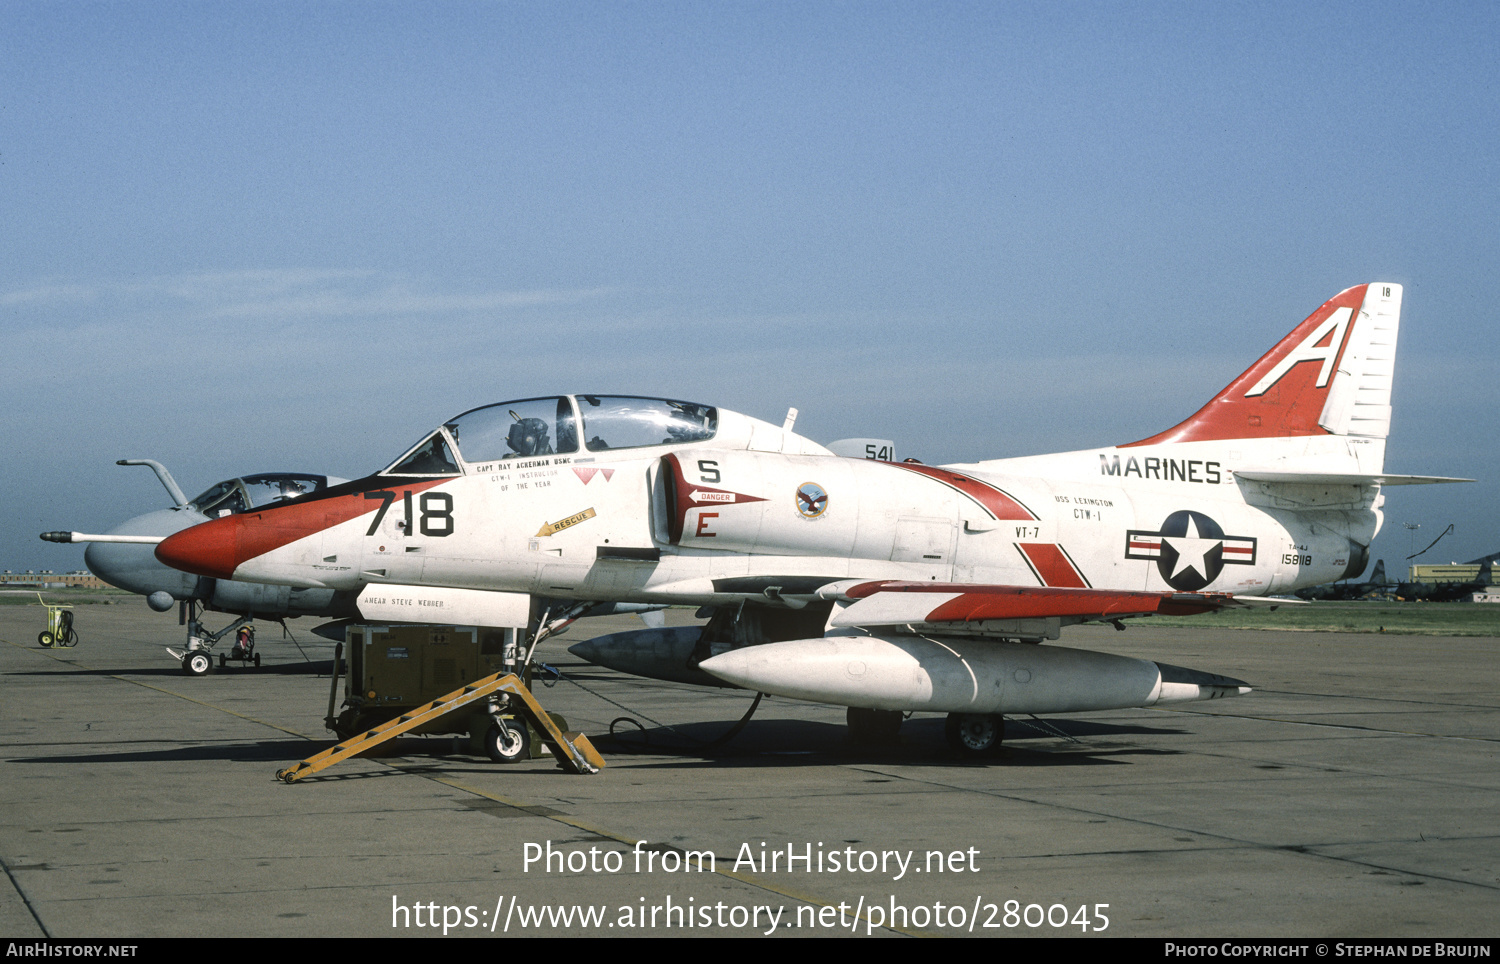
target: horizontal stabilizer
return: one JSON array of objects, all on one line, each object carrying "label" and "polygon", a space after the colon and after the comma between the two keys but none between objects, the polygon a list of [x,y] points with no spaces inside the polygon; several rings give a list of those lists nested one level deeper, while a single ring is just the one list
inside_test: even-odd
[{"label": "horizontal stabilizer", "polygon": [[1246,480],[1277,483],[1332,484],[1365,485],[1375,484],[1392,486],[1472,482],[1476,480],[1464,478],[1410,475],[1314,472],[1251,468],[1234,470],[1235,476]]}]

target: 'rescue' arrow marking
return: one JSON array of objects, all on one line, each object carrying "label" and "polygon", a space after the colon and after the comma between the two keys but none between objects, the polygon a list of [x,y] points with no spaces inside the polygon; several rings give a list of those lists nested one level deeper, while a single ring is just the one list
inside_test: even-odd
[{"label": "'rescue' arrow marking", "polygon": [[542,537],[549,536],[565,529],[581,523],[596,516],[596,510],[591,507],[579,513],[556,522],[545,524],[536,532],[536,537]]}]

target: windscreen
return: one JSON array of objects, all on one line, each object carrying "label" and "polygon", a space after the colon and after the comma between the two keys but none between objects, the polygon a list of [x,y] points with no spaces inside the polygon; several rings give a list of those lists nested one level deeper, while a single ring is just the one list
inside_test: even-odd
[{"label": "windscreen", "polygon": [[388,475],[459,475],[460,471],[452,455],[444,433],[441,428],[416,446],[414,450],[383,472]]},{"label": "windscreen", "polygon": [[265,473],[222,481],[209,488],[188,503],[206,516],[217,517],[242,512],[255,507],[262,507],[274,501],[297,498],[327,486],[327,477],[292,473]]}]

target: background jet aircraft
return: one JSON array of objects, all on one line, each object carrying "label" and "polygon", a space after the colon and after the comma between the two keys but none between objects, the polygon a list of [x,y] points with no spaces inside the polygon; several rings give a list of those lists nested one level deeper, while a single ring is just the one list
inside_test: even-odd
[{"label": "background jet aircraft", "polygon": [[1434,581],[1402,582],[1388,587],[1393,594],[1402,600],[1436,602],[1452,602],[1466,599],[1474,593],[1487,591],[1493,585],[1492,560],[1487,557],[1480,562],[1480,568],[1475,579],[1462,581]]},{"label": "background jet aircraft", "polygon": [[1465,599],[1475,592],[1487,591],[1493,584],[1491,556],[1465,563],[1480,567],[1475,579],[1458,581],[1420,581],[1410,582],[1392,581],[1387,578],[1382,560],[1378,562],[1369,582],[1336,582],[1299,590],[1295,594],[1304,600],[1354,600],[1376,595],[1410,601],[1451,602]]},{"label": "background jet aircraft", "polygon": [[[1402,288],[1371,283],[1346,290],[1325,303],[1195,415],[1168,431],[1135,443],[1067,453],[938,467],[841,458],[796,433],[721,408],[670,399],[588,395],[526,399],[470,410],[437,428],[380,473],[291,503],[205,523],[162,541],[156,555],[173,566],[204,575],[356,593],[361,609],[395,600],[449,612],[457,623],[520,626],[531,595],[700,605],[715,613],[687,654],[688,667],[760,692],[843,704],[861,728],[893,731],[904,711],[947,712],[954,744],[979,751],[996,745],[999,715],[1119,708],[1246,693],[1239,680],[1109,654],[1034,645],[1079,622],[1205,611],[1360,573],[1381,520],[1381,486],[1455,480],[1387,474],[1383,469]],[[663,635],[646,629],[616,644],[650,643]]]},{"label": "background jet aircraft", "polygon": [[[275,472],[254,474],[218,482],[193,499],[188,499],[165,466],[152,459],[119,460],[118,465],[142,465],[152,468],[175,504],[135,516],[102,535],[73,532],[42,533],[42,540],[63,543],[88,542],[84,560],[89,571],[111,585],[144,596],[151,609],[164,613],[176,604],[190,644],[181,652],[168,648],[191,676],[210,672],[215,643],[256,619],[282,620],[306,616],[344,620],[360,616],[352,594],[326,589],[252,583],[189,574],[165,565],[155,557],[155,544],[165,537],[204,522],[316,493],[348,480],[316,474]],[[665,623],[658,606],[603,603],[581,608],[544,599],[553,636],[579,617],[636,612],[649,627]],[[199,618],[203,611],[226,613],[238,618],[217,632],[206,630]],[[342,639],[342,626],[336,625],[322,630],[329,638]]]},{"label": "background jet aircraft", "polygon": [[1298,598],[1311,601],[1318,600],[1330,601],[1343,600],[1357,600],[1373,594],[1385,592],[1395,587],[1396,583],[1391,582],[1387,579],[1383,560],[1378,560],[1370,580],[1363,582],[1344,581],[1329,583],[1297,590],[1295,594]]},{"label": "background jet aircraft", "polygon": [[[306,473],[259,473],[218,482],[193,499],[188,499],[165,467],[153,459],[119,460],[118,465],[143,465],[152,468],[174,502],[171,507],[139,514],[100,536],[73,532],[45,532],[40,538],[55,542],[89,542],[84,558],[88,570],[109,584],[144,596],[152,609],[162,613],[177,605],[190,642],[188,649],[181,653],[171,650],[191,676],[210,672],[214,643],[255,619],[282,619],[307,615],[340,618],[356,614],[350,597],[331,590],[248,583],[201,577],[168,567],[154,556],[155,542],[176,532],[213,519],[317,492],[347,480]],[[204,610],[235,615],[235,621],[217,633],[206,630],[198,618]]]}]

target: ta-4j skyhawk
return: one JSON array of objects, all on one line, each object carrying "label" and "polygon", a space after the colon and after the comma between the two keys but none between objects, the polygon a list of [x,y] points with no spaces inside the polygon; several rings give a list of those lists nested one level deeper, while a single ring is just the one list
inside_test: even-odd
[{"label": "ta-4j skyhawk", "polygon": [[205,576],[355,593],[363,615],[378,620],[525,626],[531,596],[699,606],[713,613],[706,626],[618,633],[574,648],[603,663],[662,678],[712,682],[850,707],[850,724],[865,736],[893,735],[905,712],[948,712],[950,739],[974,751],[995,746],[1001,714],[1078,712],[1212,698],[1249,692],[1239,680],[1138,659],[1040,644],[1071,624],[1214,611],[1362,572],[1382,518],[1382,486],[1454,480],[1387,474],[1383,467],[1402,288],[1376,282],[1351,288],[1327,301],[1197,413],[1168,431],[1136,442],[1067,453],[942,466],[842,457],[792,430],[709,405],[635,396],[563,394],[474,408],[444,423],[376,475],[184,530],[161,542],[156,555],[174,567]]}]

